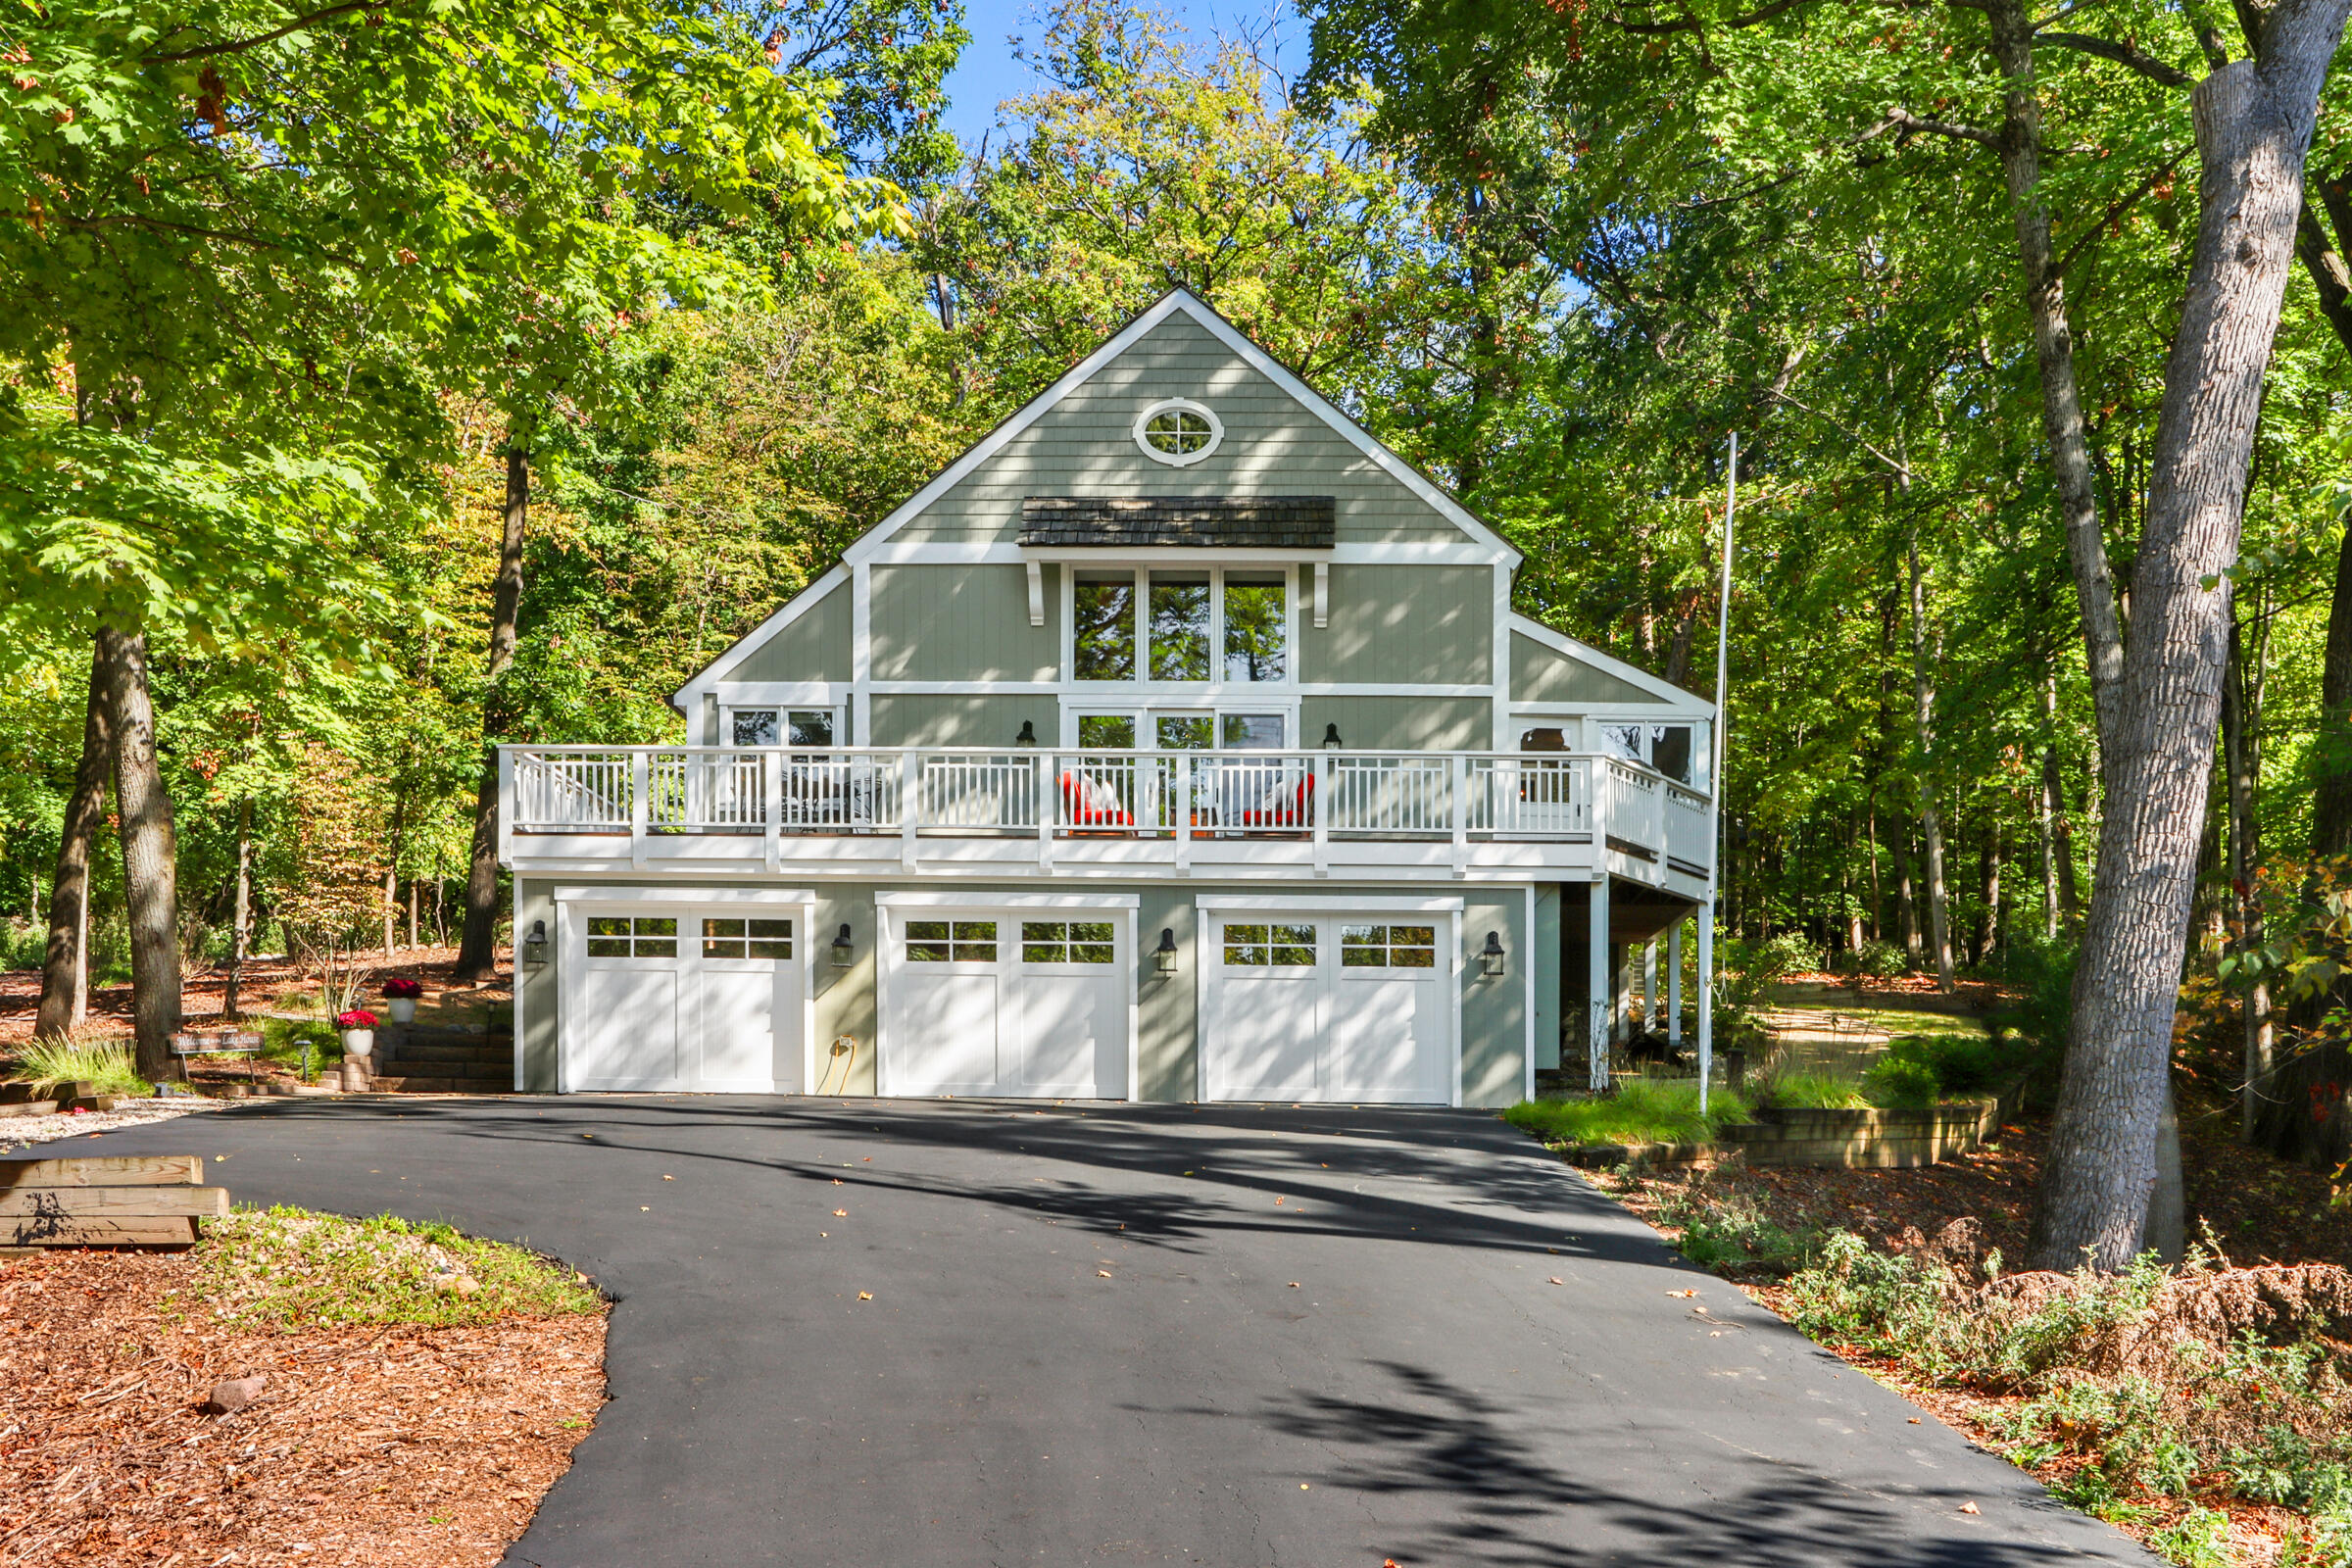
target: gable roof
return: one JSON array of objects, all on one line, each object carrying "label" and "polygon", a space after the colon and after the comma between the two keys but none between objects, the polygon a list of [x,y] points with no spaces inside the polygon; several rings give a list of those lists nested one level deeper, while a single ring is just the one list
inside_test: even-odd
[{"label": "gable roof", "polygon": [[1496,562],[1516,569],[1523,558],[1491,528],[1412,466],[1396,456],[1197,296],[1179,287],[1162,296],[1035,398],[1007,417],[846,550],[842,562],[852,566],[868,561],[898,531],[1147,334],[1176,314],[1188,316],[1237,357],[1271,381],[1343,439],[1475,542],[1493,551]]},{"label": "gable roof", "polygon": [[1511,612],[1507,619],[1511,633],[1523,636],[1559,655],[1592,666],[1677,709],[1702,715],[1712,715],[1715,707],[1711,701],[1581,641],[1574,639],[1519,612]]}]

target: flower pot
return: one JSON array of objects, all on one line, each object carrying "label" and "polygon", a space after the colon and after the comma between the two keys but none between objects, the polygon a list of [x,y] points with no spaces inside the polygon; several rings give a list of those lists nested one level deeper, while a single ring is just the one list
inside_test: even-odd
[{"label": "flower pot", "polygon": [[408,1024],[414,1021],[418,999],[411,998],[388,998],[385,1003],[392,1022],[400,1024]]},{"label": "flower pot", "polygon": [[365,1057],[371,1054],[374,1041],[374,1031],[370,1029],[348,1029],[339,1032],[345,1055]]}]

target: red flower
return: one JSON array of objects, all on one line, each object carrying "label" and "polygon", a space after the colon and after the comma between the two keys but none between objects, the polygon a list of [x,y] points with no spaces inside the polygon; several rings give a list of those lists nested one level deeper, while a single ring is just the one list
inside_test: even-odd
[{"label": "red flower", "polygon": [[338,1014],[335,1021],[338,1028],[348,1030],[373,1029],[378,1021],[374,1013],[366,1009],[353,1009]]},{"label": "red flower", "polygon": [[416,999],[421,997],[422,991],[420,982],[413,978],[395,977],[385,981],[380,989],[386,999]]}]

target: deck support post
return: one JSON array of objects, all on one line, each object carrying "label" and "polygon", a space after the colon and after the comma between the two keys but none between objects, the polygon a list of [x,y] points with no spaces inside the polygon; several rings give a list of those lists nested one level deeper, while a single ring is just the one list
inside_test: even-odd
[{"label": "deck support post", "polygon": [[1643,950],[1640,1023],[1642,1032],[1646,1034],[1652,1025],[1658,1003],[1658,947],[1654,936],[1645,942]]},{"label": "deck support post", "polygon": [[1611,976],[1609,931],[1609,877],[1604,867],[1590,885],[1588,931],[1588,1026],[1589,1087],[1597,1094],[1610,1086]]},{"label": "deck support post", "polygon": [[1683,925],[1679,920],[1669,935],[1668,969],[1668,1032],[1670,1047],[1678,1052],[1683,1040],[1682,1017],[1682,956]]}]

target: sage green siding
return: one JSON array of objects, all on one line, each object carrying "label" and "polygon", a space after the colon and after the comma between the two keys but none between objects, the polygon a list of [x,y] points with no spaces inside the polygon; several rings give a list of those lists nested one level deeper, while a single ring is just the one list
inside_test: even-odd
[{"label": "sage green siding", "polygon": [[[1163,885],[1140,887],[1137,919],[1138,1073],[1142,1100],[1191,1102],[1199,1097],[1198,992],[1195,966],[1200,951],[1195,888]],[[1174,933],[1181,956],[1176,975],[1160,977],[1152,955],[1163,928]]]},{"label": "sage green siding", "polygon": [[[1465,535],[1433,508],[1189,317],[1178,311],[1070,393],[893,536],[895,541],[1015,541],[1021,501],[1025,496],[1230,496],[1283,494],[1332,495],[1338,502],[1338,538],[1345,543],[1398,541],[1459,542]],[[1188,468],[1171,467],[1146,457],[1132,439],[1134,422],[1149,404],[1181,395],[1213,409],[1225,430],[1216,453]]]},{"label": "sage green siding", "polygon": [[1311,697],[1302,700],[1298,743],[1310,747],[1321,744],[1327,724],[1337,724],[1344,746],[1351,750],[1392,751],[1483,751],[1492,749],[1494,736],[1493,704],[1482,698]]},{"label": "sage green siding", "polygon": [[871,569],[871,672],[874,680],[969,681],[1050,681],[1058,678],[1060,636],[1057,569],[1050,565],[1042,570],[1046,612],[1045,625],[1029,623],[1026,568],[1019,564],[878,565]]},{"label": "sage green siding", "polygon": [[1057,742],[1056,699],[1051,694],[1009,695],[899,694],[872,698],[872,738],[867,744],[878,746],[944,746],[1011,747],[1015,742],[1024,719],[1032,723],[1039,743],[1050,745]]},{"label": "sage green siding", "polygon": [[[813,969],[816,1031],[811,1054],[816,1077],[812,1086],[831,1094],[869,1096],[876,1094],[877,977],[876,958],[879,925],[871,887],[819,888],[815,929],[808,936],[818,955]],[[855,957],[850,967],[836,967],[830,960],[830,945],[844,923],[849,925]],[[847,1043],[846,1060],[831,1054],[835,1042]]]},{"label": "sage green siding", "polygon": [[1330,568],[1328,627],[1317,629],[1302,615],[1300,677],[1307,682],[1362,682],[1477,685],[1490,681],[1493,659],[1494,573],[1489,567],[1339,564]]},{"label": "sage green siding", "polygon": [[1529,637],[1513,634],[1510,645],[1512,665],[1511,694],[1513,702],[1615,707],[1628,706],[1668,706],[1661,698],[1595,665],[1568,657]]},{"label": "sage green siding", "polygon": [[[1525,1098],[1525,1043],[1529,1021],[1526,967],[1533,957],[1524,888],[1465,888],[1462,917],[1461,1099],[1465,1106],[1506,1106]],[[1477,956],[1491,930],[1498,934],[1506,955],[1504,976],[1491,980],[1482,976]]]},{"label": "sage green siding", "polygon": [[852,584],[845,579],[790,623],[756,646],[723,679],[736,682],[776,681],[849,681],[852,677]]},{"label": "sage green siding", "polygon": [[544,967],[534,969],[515,963],[515,993],[518,1032],[514,1047],[521,1069],[520,1082],[525,1090],[552,1093],[557,1089],[558,997],[557,922],[551,883],[517,878],[514,885],[514,931],[517,940],[530,932],[535,922],[545,921],[550,958]]}]

